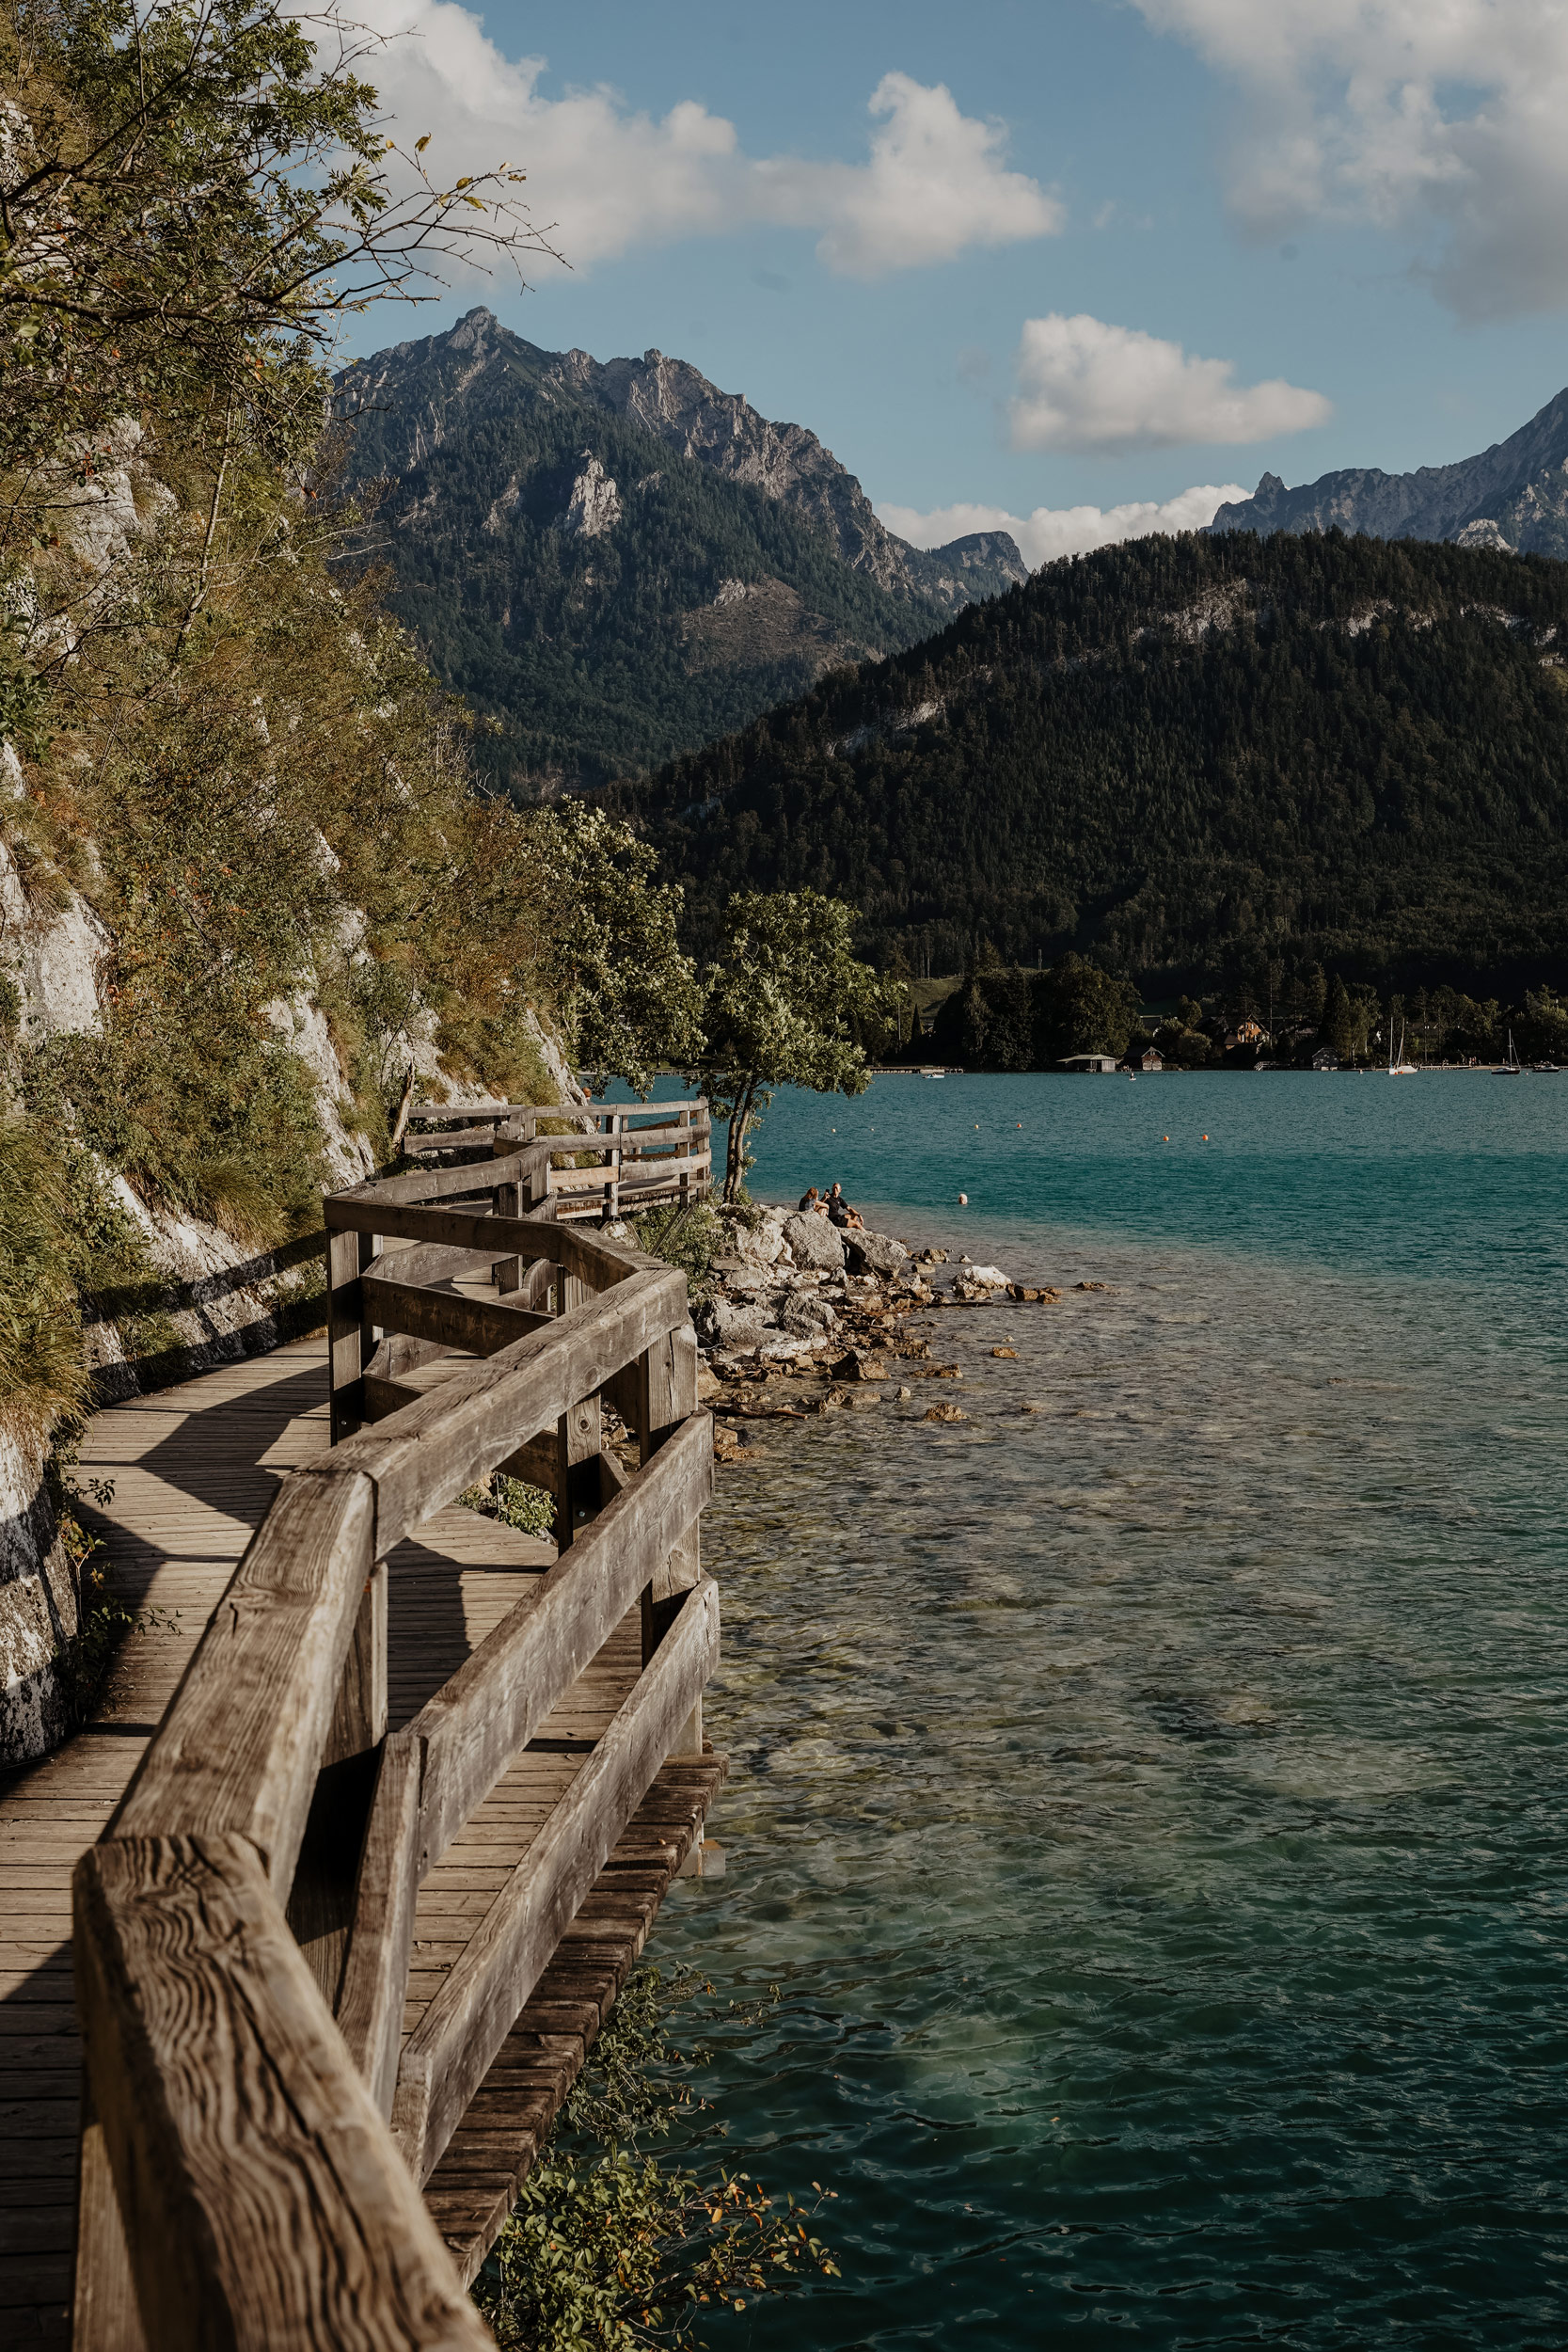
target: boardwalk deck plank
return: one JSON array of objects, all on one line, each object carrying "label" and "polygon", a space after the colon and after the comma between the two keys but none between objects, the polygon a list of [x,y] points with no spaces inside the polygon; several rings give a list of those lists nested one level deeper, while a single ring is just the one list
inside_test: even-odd
[{"label": "boardwalk deck plank", "polygon": [[[142,1622],[119,1655],[91,1723],[59,1753],[0,1784],[0,2345],[68,2342],[80,2052],[71,1984],[71,1871],[106,1826],[245,1548],[288,1472],[328,1445],[325,1343],[315,1339],[213,1371],[177,1389],[106,1409],[90,1425],[81,1454],[87,1474],[114,1480],[113,1503],[87,1515],[106,1549],[116,1590]],[[668,1767],[626,1833],[507,2040],[429,2184],[427,2201],[466,2278],[475,2275],[655,1916],[724,1772],[721,1758]],[[641,1620],[631,1612],[428,1876],[420,1894],[404,2032],[417,2023],[476,1925],[629,1692],[641,1667]],[[554,1560],[554,1548],[455,1506],[438,1512],[392,1553],[388,1681],[391,1727],[409,1721]]]}]

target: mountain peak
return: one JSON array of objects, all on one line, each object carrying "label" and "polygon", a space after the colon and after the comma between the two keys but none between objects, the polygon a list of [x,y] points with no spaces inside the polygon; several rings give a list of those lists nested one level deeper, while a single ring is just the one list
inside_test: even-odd
[{"label": "mountain peak", "polygon": [[1292,491],[1275,474],[1263,475],[1252,499],[1221,506],[1208,528],[1211,532],[1232,531],[1310,532],[1334,529],[1383,538],[1449,541],[1563,556],[1568,552],[1568,397],[1565,388],[1513,436],[1473,457],[1393,476],[1374,468],[1341,469]]},{"label": "mountain peak", "polygon": [[467,350],[483,347],[500,328],[500,323],[485,306],[478,306],[463,316],[443,339],[449,347],[457,350]]}]

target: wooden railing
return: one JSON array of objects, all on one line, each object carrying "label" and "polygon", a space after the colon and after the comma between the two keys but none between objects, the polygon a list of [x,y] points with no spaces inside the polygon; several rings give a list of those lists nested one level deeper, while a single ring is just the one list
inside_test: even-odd
[{"label": "wooden railing", "polygon": [[[696,1408],[697,1359],[683,1275],[556,1219],[541,1181],[558,1143],[526,1141],[488,1165],[427,1168],[326,1200],[333,1450],[290,1474],[248,1549],[113,1820],[75,1873],[73,1945],[87,2071],[74,2325],[77,2352],[183,2352],[183,2347],[473,2347],[489,2342],[419,2194],[523,2004],[667,1756],[701,1753],[701,1693],[718,1658],[718,1593],[700,1569],[698,1520],[712,1482],[711,1424]],[[388,1557],[423,1520],[499,1469],[523,1474],[555,1495],[558,1561],[411,1722],[388,1733],[387,1629],[399,1597]],[[515,1867],[405,2042],[402,2019],[419,1883],[641,1596],[641,1676]],[[636,1436],[635,1471],[604,1447],[607,1403]]]},{"label": "wooden railing", "polygon": [[554,1199],[561,1217],[614,1216],[665,1201],[699,1199],[711,1188],[711,1118],[705,1100],[673,1104],[490,1104],[461,1107],[418,1103],[410,1112],[405,1148],[412,1156],[481,1155],[507,1156],[540,1137],[542,1128],[553,1137],[546,1159],[534,1164],[533,1200]]}]

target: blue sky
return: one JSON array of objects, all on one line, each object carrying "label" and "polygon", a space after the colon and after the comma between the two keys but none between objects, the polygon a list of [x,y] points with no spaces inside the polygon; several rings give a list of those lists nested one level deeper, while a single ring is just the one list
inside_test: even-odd
[{"label": "blue sky", "polygon": [[[481,298],[534,342],[611,356],[657,344],[771,415],[812,426],[895,520],[965,506],[1016,516],[1177,500],[1195,485],[1254,483],[1266,468],[1294,484],[1345,464],[1403,469],[1467,454],[1510,433],[1567,382],[1568,21],[1557,0],[1118,0],[799,1],[786,11],[679,0],[588,0],[546,14],[506,0],[475,12],[448,0],[373,0],[382,29],[415,28],[373,72],[407,141],[428,131],[437,177],[503,159],[528,167],[530,199],[573,268],[538,261],[531,292],[474,280],[420,314],[379,311],[364,323],[361,349],[446,323]],[[1112,527],[1037,528],[1034,558]]]}]

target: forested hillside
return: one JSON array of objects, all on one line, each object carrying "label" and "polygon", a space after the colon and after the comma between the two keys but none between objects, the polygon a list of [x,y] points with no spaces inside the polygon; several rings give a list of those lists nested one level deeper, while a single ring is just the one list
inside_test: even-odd
[{"label": "forested hillside", "polygon": [[673,876],[689,882],[689,917],[701,943],[729,890],[811,883],[856,901],[870,951],[917,971],[956,971],[981,943],[1031,964],[1085,950],[1153,987],[1207,986],[1271,961],[1332,964],[1352,975],[1513,986],[1559,972],[1568,946],[1568,564],[1445,545],[1236,533],[1142,540],[1055,564],[894,660],[826,678],[813,692],[656,777],[635,802]]},{"label": "forested hillside", "polygon": [[928,634],[953,610],[1025,576],[1006,534],[982,534],[934,553],[909,548],[881,527],[855,479],[803,427],[776,425],[660,353],[602,366],[584,354],[542,352],[479,309],[448,332],[382,352],[339,378],[341,410],[356,417],[341,481],[375,508],[361,545],[391,568],[393,609],[416,630],[442,676],[496,723],[488,759],[501,781],[520,793],[628,775],[722,734],[808,688],[828,668],[901,648]]}]

